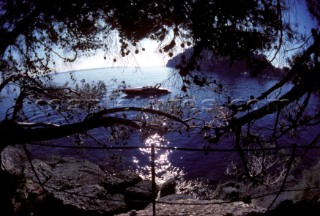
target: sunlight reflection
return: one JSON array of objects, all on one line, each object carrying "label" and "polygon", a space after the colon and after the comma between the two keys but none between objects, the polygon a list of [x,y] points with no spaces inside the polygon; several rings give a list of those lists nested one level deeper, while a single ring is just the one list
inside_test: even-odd
[{"label": "sunlight reflection", "polygon": [[[156,132],[155,134],[148,137],[145,141],[145,146],[147,147],[151,147],[153,144],[156,147],[161,147],[166,146],[170,143],[167,141],[166,141],[164,137],[159,135]],[[150,149],[146,148],[141,148],[140,151],[146,153],[150,154]],[[156,153],[160,150],[156,148],[155,151]]]},{"label": "sunlight reflection", "polygon": [[[161,149],[155,148],[155,158],[156,170],[157,182],[163,182],[170,178],[171,178],[184,175],[184,172],[178,168],[173,166],[169,159],[169,155],[172,153],[172,150]],[[148,136],[144,143],[146,147],[150,147],[153,145],[156,147],[165,147],[169,145],[170,143],[165,137],[155,133],[155,134]],[[150,163],[151,161],[151,148],[140,148],[140,152],[144,155],[148,156]],[[147,165],[143,167],[139,167],[140,171],[144,172],[145,173],[145,177],[149,176],[151,172],[151,168],[150,165]],[[140,161],[135,157],[133,157],[133,162],[137,165],[138,165]]]}]

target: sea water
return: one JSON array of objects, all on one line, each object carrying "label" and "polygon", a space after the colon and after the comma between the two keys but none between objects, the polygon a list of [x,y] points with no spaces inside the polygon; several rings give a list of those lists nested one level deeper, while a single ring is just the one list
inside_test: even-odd
[{"label": "sea water", "polygon": [[[178,176],[190,179],[201,178],[215,180],[222,179],[229,163],[239,160],[238,152],[210,152],[194,151],[190,149],[202,149],[209,146],[203,138],[203,134],[200,130],[184,131],[180,133],[176,131],[164,133],[156,130],[152,133],[144,136],[137,130],[132,130],[125,147],[140,147],[142,148],[117,150],[85,149],[80,148],[74,149],[61,147],[64,146],[72,146],[76,139],[72,136],[45,142],[47,144],[62,146],[58,148],[52,148],[39,146],[44,142],[33,143],[29,146],[34,157],[43,158],[54,155],[78,157],[88,159],[106,168],[127,169],[138,171],[141,175],[150,176],[150,148],[144,148],[152,145],[170,148],[174,147],[187,148],[183,150],[163,149],[155,149],[156,171],[158,179],[165,179]],[[177,76],[177,71],[166,67],[148,67],[144,68],[101,68],[61,73],[57,73],[52,76],[53,82],[60,84],[68,82],[71,87],[82,81],[89,83],[103,81],[109,93],[117,89],[119,84],[124,83],[129,87],[155,86],[158,82],[172,93],[156,97],[127,97],[124,93],[120,95],[110,103],[107,99],[103,102],[107,108],[128,106],[143,107],[147,105],[152,101],[163,102],[183,98],[191,107],[200,111],[199,116],[207,122],[212,121],[212,117],[219,111],[219,105],[232,101],[247,101],[258,96],[278,81],[270,79],[259,79],[241,75],[219,74],[212,72],[208,72],[203,76],[212,76],[211,80],[215,79],[215,83],[208,87],[202,87],[193,86],[185,93],[181,91],[181,77]],[[109,133],[103,128],[90,130],[93,137],[105,146],[118,146],[108,140]],[[25,114],[30,115],[29,122],[48,121],[48,117],[42,112],[38,113],[34,111],[34,107],[25,105]],[[0,113],[2,120],[14,102],[13,98],[5,94],[8,90],[1,93],[3,98]],[[234,149],[235,138],[231,136],[209,147],[221,149]],[[293,86],[289,83],[271,95],[270,99],[278,97]],[[272,127],[272,116],[261,120],[264,127]],[[84,146],[100,146],[92,139],[86,137]],[[63,121],[61,116],[50,116],[50,120],[57,123]],[[310,130],[309,134],[314,135],[316,131]],[[289,145],[293,140],[287,140]],[[19,95],[17,89],[15,95]],[[71,81],[71,76],[75,82]]]}]

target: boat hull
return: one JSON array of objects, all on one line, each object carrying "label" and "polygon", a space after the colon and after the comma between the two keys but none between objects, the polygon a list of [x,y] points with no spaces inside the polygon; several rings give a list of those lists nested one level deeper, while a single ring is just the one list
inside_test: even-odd
[{"label": "boat hull", "polygon": [[170,92],[169,90],[160,88],[126,88],[121,90],[122,92],[127,94],[128,95],[154,95],[169,94]]}]

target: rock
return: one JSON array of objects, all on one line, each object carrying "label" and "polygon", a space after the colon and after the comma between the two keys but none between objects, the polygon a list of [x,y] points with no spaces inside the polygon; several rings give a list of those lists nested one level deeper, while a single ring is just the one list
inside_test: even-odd
[{"label": "rock", "polygon": [[215,197],[219,199],[231,201],[243,201],[246,203],[250,203],[251,201],[251,199],[249,195],[248,197],[247,190],[248,190],[247,186],[242,183],[228,182],[227,182],[217,186],[215,193],[216,194]]},{"label": "rock", "polygon": [[177,200],[182,200],[193,199],[193,197],[189,195],[183,194],[170,194],[172,195],[163,196],[165,197],[160,197],[157,201],[172,202],[179,201]]},{"label": "rock", "polygon": [[27,156],[22,146],[12,145],[7,147],[3,149],[0,155],[1,158],[0,175],[1,182],[0,187],[0,215],[13,215],[17,213],[21,210],[22,206],[22,200],[25,199],[25,193],[20,194],[19,190],[21,189],[21,182],[25,182],[23,175],[24,165],[27,160]]},{"label": "rock", "polygon": [[137,210],[145,208],[145,207],[157,197],[157,192],[158,194],[159,190],[158,186],[156,186],[156,190],[154,194],[153,195],[152,186],[152,181],[148,180],[143,180],[135,185],[126,189],[125,192],[126,201],[129,208],[133,208]]},{"label": "rock", "polygon": [[[44,183],[46,182],[51,178],[53,170],[52,167],[43,161],[38,159],[34,159],[33,161],[32,159],[32,167],[31,164],[29,162],[25,162],[24,168],[25,166],[25,168],[23,172],[24,176],[26,179],[30,179],[36,182],[38,182],[39,179],[40,181],[40,182]],[[36,173],[34,171],[35,169]]]},{"label": "rock", "polygon": [[[19,214],[26,215],[33,213],[40,215],[58,215],[66,212],[70,215],[92,216],[95,215],[110,215],[123,212],[127,210],[125,196],[119,193],[124,193],[125,187],[132,186],[142,180],[140,176],[134,173],[126,171],[121,172],[116,175],[108,175],[103,171],[97,165],[86,160],[64,157],[52,157],[45,161],[34,159],[31,166],[22,148],[13,146],[9,146],[2,151],[1,156],[1,179],[6,185],[1,187],[0,214],[11,215]],[[106,182],[113,183],[113,185],[120,185],[124,188],[120,191],[115,190],[111,193],[104,187]],[[1,203],[7,203],[8,209],[2,208]],[[9,188],[6,192],[3,188]],[[1,197],[5,194],[5,198]]]},{"label": "rock", "polygon": [[121,171],[115,175],[107,175],[107,177],[104,183],[104,187],[110,192],[124,192],[125,188],[132,186],[137,183],[143,180],[142,179],[138,174],[130,171]]},{"label": "rock", "polygon": [[143,180],[142,179],[138,174],[137,174],[133,172],[129,171],[121,171],[115,175],[117,176],[117,177],[123,180],[126,185],[133,185]]},{"label": "rock", "polygon": [[[79,215],[106,215],[113,214],[116,212],[122,212],[126,207],[124,195],[118,194],[110,194],[103,186],[106,180],[114,181],[107,177],[106,173],[101,170],[97,165],[88,161],[72,158],[54,158],[48,161],[52,168],[51,176],[44,184],[45,189],[51,194],[54,203],[60,203],[61,209],[67,208],[64,211]],[[41,168],[45,166],[37,166]],[[48,173],[51,169],[47,169]],[[57,214],[62,213],[62,211],[57,213]],[[58,209],[59,205],[56,205]]]},{"label": "rock", "polygon": [[268,216],[288,215],[303,215],[314,216],[318,216],[320,211],[320,203],[318,202],[304,201],[300,201],[295,203],[290,200],[286,200],[282,202],[276,207],[277,208],[271,210],[268,212]]},{"label": "rock", "polygon": [[6,146],[1,153],[1,170],[13,176],[19,176],[23,175],[24,165],[27,160],[27,156],[22,146]]},{"label": "rock", "polygon": [[221,191],[221,196],[222,196],[224,200],[235,201],[239,201],[239,197],[240,193],[239,194],[239,189],[238,189],[234,187],[224,187]]},{"label": "rock", "polygon": [[60,158],[58,161],[56,158],[48,162],[52,167],[52,175],[50,179],[45,183],[46,189],[50,192],[54,192],[58,190],[65,190],[80,187],[86,185],[102,185],[106,179],[106,173],[101,170],[98,165],[88,161],[72,158]]},{"label": "rock", "polygon": [[137,216],[137,211],[135,210],[133,210],[129,212],[126,214],[129,216]]},{"label": "rock", "polygon": [[168,195],[175,194],[176,192],[176,181],[172,178],[171,178],[161,185],[160,192],[160,197],[163,197]]},{"label": "rock", "polygon": [[108,191],[113,193],[119,191],[124,191],[124,190],[126,187],[125,183],[124,185],[124,180],[110,174],[107,174],[105,181],[103,184],[103,185]]},{"label": "rock", "polygon": [[[242,202],[233,202],[227,203],[221,200],[205,200],[187,199],[183,198],[172,201],[169,201],[156,203],[156,215],[179,215],[183,216],[190,215],[205,216],[212,215],[216,216],[239,215],[258,215],[262,214],[267,210],[256,206],[252,204],[246,204]],[[151,204],[143,210],[136,211],[136,216],[148,216],[153,214],[153,209]],[[116,215],[119,216],[128,216],[129,214],[123,214]]]},{"label": "rock", "polygon": [[86,185],[64,191],[58,191],[53,194],[54,198],[62,202],[64,208],[68,207],[67,212],[72,212],[77,215],[111,215],[117,213],[123,212],[126,208],[125,197],[121,194],[116,194],[112,195],[107,192],[102,186],[94,184],[96,185]]}]

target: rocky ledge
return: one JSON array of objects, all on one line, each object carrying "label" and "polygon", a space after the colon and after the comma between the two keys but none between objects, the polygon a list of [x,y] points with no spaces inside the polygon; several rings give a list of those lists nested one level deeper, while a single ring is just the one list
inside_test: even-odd
[{"label": "rocky ledge", "polygon": [[[168,195],[168,196],[158,199],[155,211],[156,215],[163,216],[221,216],[252,215],[265,212],[266,209],[255,206],[252,204],[246,204],[243,202],[227,202],[220,200],[200,200],[194,199],[185,195]],[[153,215],[153,209],[150,204],[146,209],[138,211],[131,211],[127,213],[119,214],[116,216],[149,216]]]},{"label": "rocky ledge", "polygon": [[[118,213],[127,212],[133,208],[138,209],[142,209],[146,207],[154,197],[152,190],[152,183],[148,180],[144,180],[138,175],[132,172],[124,171],[114,174],[107,173],[100,169],[100,167],[88,161],[74,158],[62,157],[53,157],[46,160],[35,159],[30,163],[25,152],[21,147],[10,146],[1,151],[1,167],[0,174],[1,182],[0,215],[29,215],[32,213],[35,215],[57,215],[62,214],[83,216],[88,215],[92,216],[99,215],[113,215]],[[158,186],[155,191],[158,192]]]},{"label": "rocky ledge", "polygon": [[[24,150],[18,146],[10,146],[1,151],[0,188],[0,215],[13,215],[17,216],[32,215],[38,215],[55,216],[61,214],[84,216],[116,215],[121,216],[140,216],[153,215],[152,200],[156,197],[156,215],[201,216],[211,215],[218,216],[234,215],[253,216],[297,215],[296,213],[307,215],[320,215],[320,205],[319,200],[314,203],[306,202],[292,202],[293,194],[285,194],[280,196],[276,208],[266,212],[266,207],[270,201],[265,198],[253,199],[246,194],[246,187],[237,183],[226,183],[218,186],[215,191],[217,199],[205,200],[199,200],[187,195],[175,194],[177,184],[172,178],[160,186],[156,186],[156,193],[152,193],[152,181],[144,180],[137,174],[129,171],[123,171],[116,173],[107,173],[98,166],[86,160],[64,157],[52,157],[45,160],[34,159],[31,164]],[[264,186],[259,188],[259,195],[263,191],[270,191],[269,187]],[[294,184],[298,180],[292,180]]]}]

